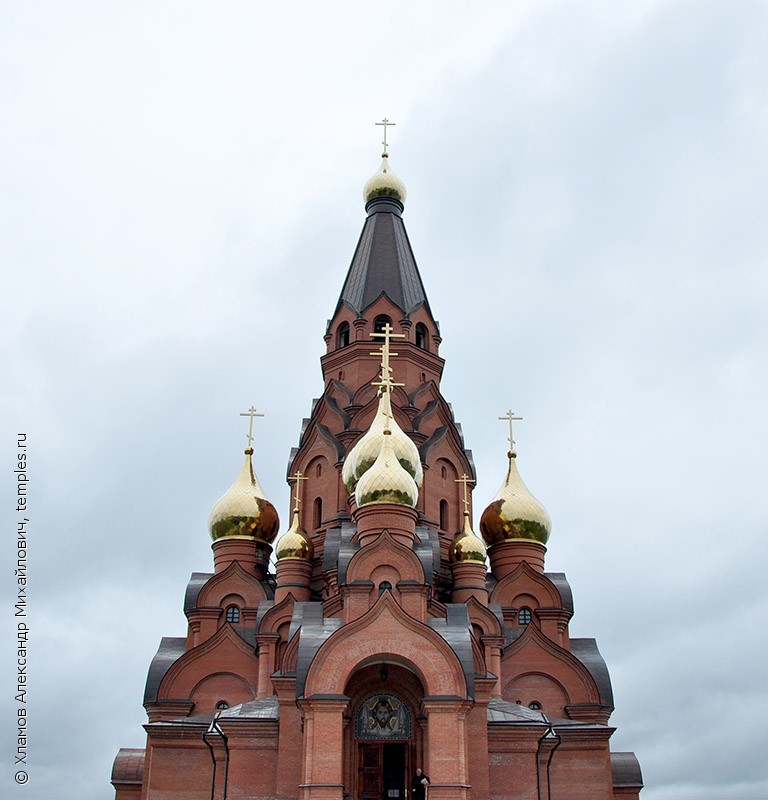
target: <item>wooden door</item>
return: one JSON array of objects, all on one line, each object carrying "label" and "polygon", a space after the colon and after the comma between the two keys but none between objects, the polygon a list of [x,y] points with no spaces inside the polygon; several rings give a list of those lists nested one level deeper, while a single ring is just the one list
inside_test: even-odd
[{"label": "wooden door", "polygon": [[383,786],[383,743],[360,743],[358,753],[358,767],[357,800],[382,800]]}]

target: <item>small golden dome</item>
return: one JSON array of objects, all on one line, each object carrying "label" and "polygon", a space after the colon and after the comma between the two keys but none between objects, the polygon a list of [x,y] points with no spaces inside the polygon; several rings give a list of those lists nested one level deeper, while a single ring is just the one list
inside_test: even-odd
[{"label": "small golden dome", "polygon": [[399,463],[416,482],[417,487],[421,487],[423,480],[423,471],[420,456],[416,445],[402,430],[392,416],[390,394],[385,388],[379,399],[378,409],[370,428],[360,439],[346,457],[342,470],[342,479],[350,494],[354,492],[357,483],[365,472],[371,468],[382,450],[385,429],[389,428],[392,449]]},{"label": "small golden dome", "polygon": [[494,498],[484,511],[480,520],[480,529],[484,539],[490,545],[509,540],[534,540],[546,545],[551,529],[551,519],[544,506],[530,493],[519,474],[516,463],[516,453],[509,451],[509,467],[504,483]]},{"label": "small golden dome", "polygon": [[467,561],[484,563],[487,555],[487,549],[485,543],[472,531],[468,512],[464,514],[464,529],[454,539],[450,549],[450,560],[453,564]]},{"label": "small golden dome", "polygon": [[388,162],[388,156],[385,152],[382,156],[382,161],[379,169],[366,183],[363,190],[364,203],[368,203],[371,200],[378,197],[391,197],[396,199],[403,203],[405,202],[407,195],[405,184],[390,168]]},{"label": "small golden dome", "polygon": [[418,487],[412,476],[403,467],[399,461],[393,448],[393,437],[389,429],[385,429],[382,434],[383,441],[379,454],[371,467],[362,476],[358,482],[355,491],[356,502],[358,507],[367,505],[387,503],[415,507],[418,499]]},{"label": "small golden dome", "polygon": [[246,537],[270,543],[275,539],[279,525],[279,519],[275,508],[266,498],[253,470],[252,460],[253,448],[246,448],[244,464],[233,484],[215,504],[209,518],[209,530],[214,541],[226,537]]},{"label": "small golden dome", "polygon": [[276,560],[293,559],[297,559],[312,560],[314,553],[314,547],[306,532],[300,527],[298,509],[294,509],[293,520],[290,529],[280,537],[276,546]]}]

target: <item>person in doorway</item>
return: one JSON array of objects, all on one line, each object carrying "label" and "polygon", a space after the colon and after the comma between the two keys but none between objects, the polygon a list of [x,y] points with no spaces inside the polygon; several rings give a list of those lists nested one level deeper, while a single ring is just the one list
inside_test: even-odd
[{"label": "person in doorway", "polygon": [[421,768],[417,768],[412,780],[412,790],[414,800],[426,800],[427,788],[430,782],[429,777],[425,774],[423,772]]}]

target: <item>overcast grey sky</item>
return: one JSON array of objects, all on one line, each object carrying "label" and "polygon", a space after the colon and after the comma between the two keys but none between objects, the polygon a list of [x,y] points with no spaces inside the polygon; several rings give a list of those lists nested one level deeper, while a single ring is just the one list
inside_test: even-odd
[{"label": "overcast grey sky", "polygon": [[[2,398],[3,644],[0,794],[22,800],[99,800],[111,797],[109,770],[119,746],[143,746],[143,682],[161,635],[185,635],[182,599],[189,572],[212,567],[206,517],[239,468],[245,429],[237,413],[254,403],[269,415],[258,424],[256,466],[262,485],[288,521],[285,465],[321,385],[322,338],[363,222],[362,184],[378,168],[380,118],[392,118],[391,162],[410,190],[404,217],[434,312],[442,324],[443,386],[476,461],[475,522],[504,477],[507,430],[496,418],[510,406],[525,417],[516,432],[521,473],[554,518],[546,566],[568,574],[575,596],[574,636],[595,636],[612,674],[616,703],[613,750],[636,750],[645,775],[644,800],[768,798],[767,649],[766,438],[768,102],[768,5],[763,2],[584,0],[580,2],[158,2],[0,2],[0,213]],[[30,785],[13,784],[14,721],[12,638],[13,451],[16,432],[28,433],[30,479]]]}]

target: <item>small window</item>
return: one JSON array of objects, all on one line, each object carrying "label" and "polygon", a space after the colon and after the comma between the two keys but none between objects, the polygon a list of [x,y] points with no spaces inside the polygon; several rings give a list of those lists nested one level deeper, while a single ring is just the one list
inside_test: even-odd
[{"label": "small window", "polygon": [[392,584],[388,581],[382,581],[379,585],[379,590],[378,592],[380,597],[385,591],[392,592]]},{"label": "small window", "polygon": [[531,623],[532,619],[532,612],[530,608],[526,607],[522,607],[518,613],[518,623],[521,625],[527,625]]},{"label": "small window", "polygon": [[442,480],[446,480],[447,475],[447,471],[445,465],[441,466],[441,476]]},{"label": "small window", "polygon": [[322,474],[322,464],[318,463],[316,467],[316,475],[319,479],[320,478]]},{"label": "small window", "polygon": [[439,507],[439,522],[441,530],[448,531],[448,504],[446,500],[441,500]]},{"label": "small window", "polygon": [[225,701],[219,701],[216,705],[216,709],[221,710],[225,710],[229,708],[229,704]]},{"label": "small window", "polygon": [[541,710],[542,706],[540,702],[536,701],[533,701],[528,704],[529,708],[533,710]]},{"label": "small window", "polygon": [[348,346],[350,342],[350,328],[349,323],[343,322],[338,329],[338,347],[341,348]]},{"label": "small window", "polygon": [[421,349],[427,349],[427,330],[426,326],[419,322],[416,327],[416,331],[415,336],[416,346]]},{"label": "small window", "polygon": [[236,606],[231,604],[226,610],[226,622],[231,623],[238,623],[240,620],[240,609]]},{"label": "small window", "polygon": [[313,528],[316,529],[320,528],[322,524],[322,500],[319,496],[314,500],[313,509]]},{"label": "small window", "polygon": [[374,326],[374,332],[379,333],[383,333],[386,325],[389,325],[391,328],[391,319],[385,315],[381,315],[375,319]]}]

